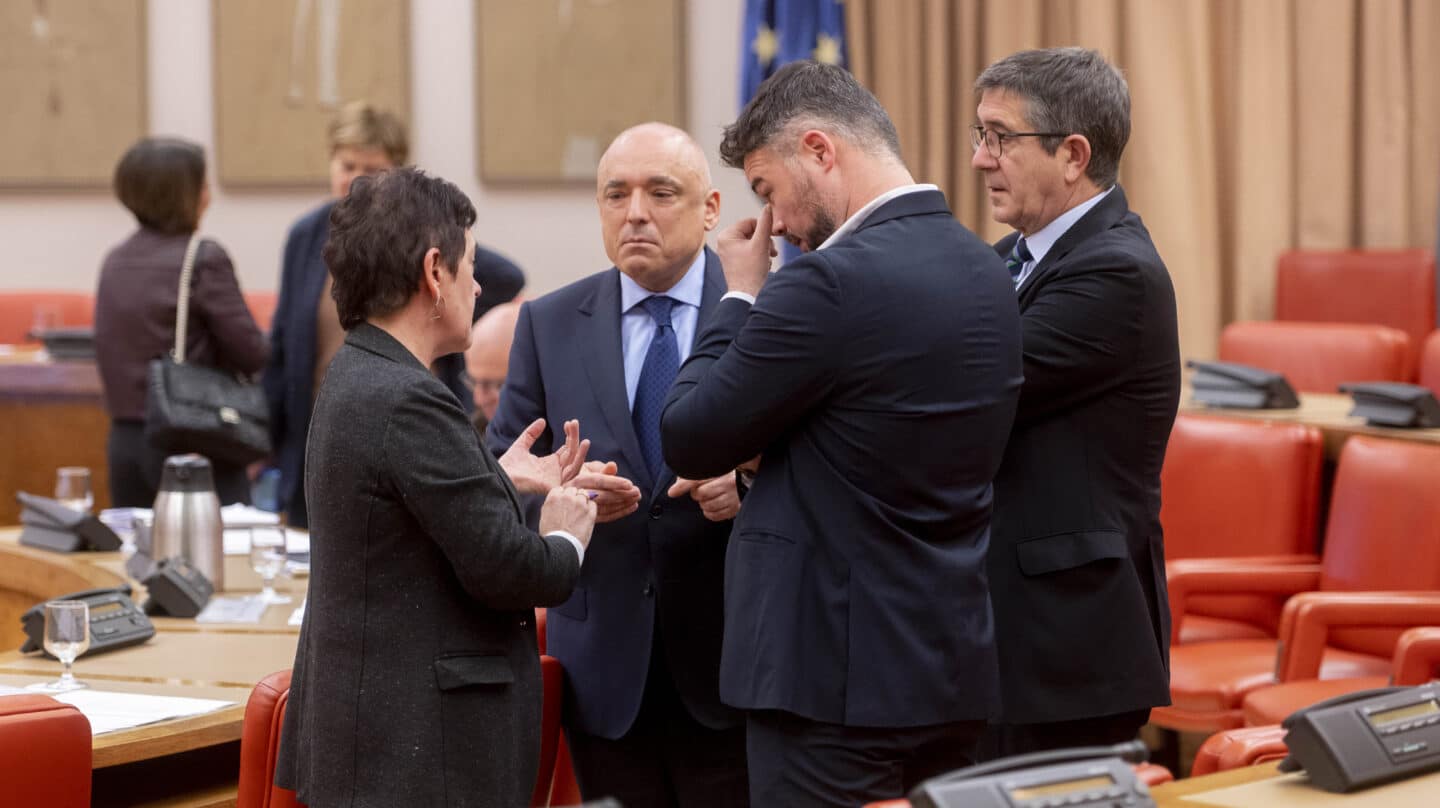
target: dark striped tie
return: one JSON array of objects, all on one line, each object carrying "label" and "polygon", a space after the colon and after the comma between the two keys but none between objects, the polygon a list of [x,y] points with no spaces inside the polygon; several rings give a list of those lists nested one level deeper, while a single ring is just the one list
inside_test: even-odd
[{"label": "dark striped tie", "polygon": [[1006,266],[1010,274],[1013,283],[1017,289],[1020,283],[1021,274],[1026,263],[1032,260],[1032,256],[1027,247],[1024,238],[1019,237],[1006,259]]}]

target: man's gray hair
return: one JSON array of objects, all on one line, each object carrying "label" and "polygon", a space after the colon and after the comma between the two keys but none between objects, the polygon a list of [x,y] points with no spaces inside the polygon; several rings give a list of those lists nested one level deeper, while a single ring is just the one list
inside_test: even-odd
[{"label": "man's gray hair", "polygon": [[[1127,83],[1119,70],[1107,62],[1098,51],[1076,47],[1021,51],[1003,58],[986,68],[974,84],[977,102],[987,90],[1007,91],[1023,98],[1026,103],[1026,118],[1033,131],[1082,134],[1089,141],[1092,154],[1086,175],[1102,189],[1114,185],[1117,179],[1120,159],[1130,134],[1130,98]],[[1045,150],[1054,154],[1064,137],[1040,138]]]},{"label": "man's gray hair", "polygon": [[799,127],[819,129],[836,134],[875,153],[901,160],[898,135],[888,115],[877,99],[844,68],[812,61],[788,63],[763,82],[735,122],[726,127],[720,149],[722,161],[731,168],[743,168],[745,158],[753,152],[769,145],[781,135]]}]

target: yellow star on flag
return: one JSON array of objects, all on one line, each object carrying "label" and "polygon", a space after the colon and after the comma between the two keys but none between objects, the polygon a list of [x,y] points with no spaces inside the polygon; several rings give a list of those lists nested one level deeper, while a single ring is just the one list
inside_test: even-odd
[{"label": "yellow star on flag", "polygon": [[827,34],[822,33],[817,36],[817,44],[812,53],[814,59],[818,62],[826,64],[840,64],[841,46],[838,39]]},{"label": "yellow star on flag", "polygon": [[772,62],[779,48],[778,40],[773,30],[761,23],[751,46],[753,51],[761,64],[767,66]]}]

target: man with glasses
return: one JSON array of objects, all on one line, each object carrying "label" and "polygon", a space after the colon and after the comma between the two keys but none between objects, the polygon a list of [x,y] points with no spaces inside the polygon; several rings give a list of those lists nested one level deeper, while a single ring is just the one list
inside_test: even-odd
[{"label": "man with glasses", "polygon": [[1014,426],[995,485],[995,511],[988,563],[1002,681],[1002,717],[983,745],[990,756],[1128,740],[1146,723],[1151,706],[1168,704],[1168,617],[1160,511],[1160,470],[1179,399],[1180,370],[1174,290],[1167,269],[1117,181],[1119,161],[1130,130],[1128,88],[1122,75],[1093,50],[1063,48],[1018,52],[989,66],[975,83],[979,123],[973,130],[973,167],[982,173],[995,219],[1016,229],[995,246],[1011,272],[1021,313],[1025,379]]}]

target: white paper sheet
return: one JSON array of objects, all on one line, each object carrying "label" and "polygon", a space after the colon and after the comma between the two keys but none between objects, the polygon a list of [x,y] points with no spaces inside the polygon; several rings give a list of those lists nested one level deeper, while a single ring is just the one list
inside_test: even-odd
[{"label": "white paper sheet", "polygon": [[[237,703],[229,701],[180,697],[170,697],[114,692],[87,688],[58,694],[45,693],[57,700],[77,707],[90,723],[93,735],[136,727],[160,721],[208,713]],[[0,695],[26,694],[35,692],[13,687],[0,686]]]},{"label": "white paper sheet", "polygon": [[195,618],[197,623],[259,623],[267,605],[256,596],[226,596],[224,597],[213,597]]},{"label": "white paper sheet", "polygon": [[293,611],[288,620],[288,625],[293,626],[299,626],[302,624],[304,613],[306,606],[307,600],[302,600],[300,605]]},{"label": "white paper sheet", "polygon": [[[227,527],[223,532],[223,546],[225,555],[246,555],[250,552],[251,533],[249,527],[235,528]],[[287,552],[291,553],[308,552],[310,548],[310,541],[308,532],[290,528],[285,528]]]}]

